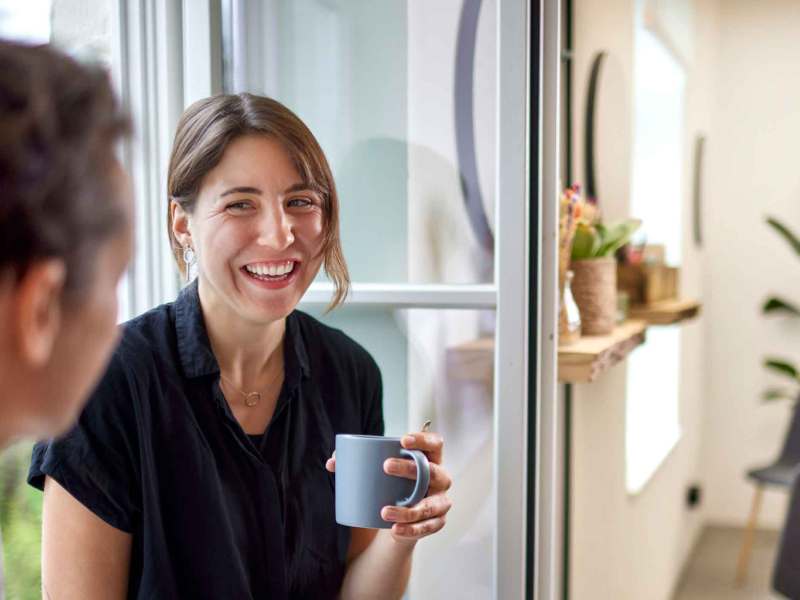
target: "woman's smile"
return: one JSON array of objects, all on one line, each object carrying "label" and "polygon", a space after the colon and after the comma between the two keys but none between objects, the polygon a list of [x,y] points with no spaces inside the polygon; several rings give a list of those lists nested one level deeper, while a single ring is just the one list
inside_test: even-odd
[{"label": "woman's smile", "polygon": [[293,283],[297,278],[300,272],[301,264],[300,260],[291,259],[287,260],[256,262],[250,263],[241,268],[240,270],[250,282],[264,289],[279,289],[287,287]]}]

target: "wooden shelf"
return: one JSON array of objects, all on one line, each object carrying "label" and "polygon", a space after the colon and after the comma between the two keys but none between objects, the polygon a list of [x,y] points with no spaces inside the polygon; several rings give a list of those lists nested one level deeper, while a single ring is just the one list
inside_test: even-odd
[{"label": "wooden shelf", "polygon": [[667,325],[690,319],[696,316],[700,312],[701,306],[701,302],[694,300],[684,300],[672,299],[649,304],[636,305],[632,305],[629,310],[629,314],[632,319],[641,319],[652,325]]},{"label": "wooden shelf", "polygon": [[592,382],[602,373],[624,359],[631,351],[644,342],[647,323],[641,320],[629,320],[616,327],[611,334],[604,336],[584,336],[572,344],[560,346],[558,353],[558,378],[560,382]]},{"label": "wooden shelf", "polygon": [[[592,382],[602,373],[624,359],[631,351],[644,342],[647,323],[642,320],[630,320],[616,327],[612,333],[606,336],[585,336],[572,344],[558,347],[558,377],[560,382]],[[447,377],[459,381],[468,381],[491,385],[493,381],[494,357],[494,338],[488,337],[464,343],[447,349]]]}]

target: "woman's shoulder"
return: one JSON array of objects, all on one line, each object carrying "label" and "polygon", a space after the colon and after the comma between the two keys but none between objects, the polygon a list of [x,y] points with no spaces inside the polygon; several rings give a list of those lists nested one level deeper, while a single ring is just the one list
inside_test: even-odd
[{"label": "woman's shoulder", "polygon": [[146,389],[157,375],[175,361],[175,336],[170,302],[156,307],[121,324],[119,341],[110,358],[107,366],[93,396],[118,395],[121,390],[126,390],[125,396],[134,395],[140,390]]},{"label": "woman's shoulder", "polygon": [[344,362],[352,364],[361,370],[365,369],[378,371],[378,367],[374,359],[367,349],[343,331],[334,327],[327,325],[311,315],[299,310],[295,310],[290,317],[294,320],[309,354],[313,355],[317,354],[327,362],[335,364]]},{"label": "woman's shoulder", "polygon": [[120,341],[115,352],[115,356],[136,365],[151,359],[163,359],[165,353],[170,353],[175,344],[174,312],[173,303],[169,302],[153,308],[121,324],[121,334]]}]

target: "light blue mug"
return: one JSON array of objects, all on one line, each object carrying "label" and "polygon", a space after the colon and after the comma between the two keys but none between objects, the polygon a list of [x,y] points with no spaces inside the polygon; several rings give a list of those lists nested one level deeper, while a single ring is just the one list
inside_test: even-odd
[{"label": "light blue mug", "polygon": [[[430,467],[428,459],[422,451],[403,449],[400,438],[349,434],[337,434],[336,439],[336,463],[335,482],[336,522],[343,525],[365,528],[391,528],[393,523],[385,521],[380,515],[384,506],[414,506],[427,495],[430,481]],[[417,481],[386,474],[384,470],[384,462],[390,458],[411,458],[417,466]]]}]

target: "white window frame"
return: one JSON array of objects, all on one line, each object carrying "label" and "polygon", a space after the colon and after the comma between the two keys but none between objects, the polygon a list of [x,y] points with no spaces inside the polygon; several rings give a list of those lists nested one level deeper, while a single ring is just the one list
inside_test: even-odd
[{"label": "white window frame", "polygon": [[[493,485],[496,497],[496,530],[493,555],[494,599],[525,598],[526,557],[528,452],[528,352],[529,242],[528,183],[529,177],[527,135],[528,127],[528,62],[520,57],[528,57],[528,4],[520,1],[497,2],[498,60],[504,67],[498,71],[498,132],[496,176],[495,283],[483,285],[434,285],[354,283],[349,302],[354,304],[398,308],[496,308],[494,383],[494,430],[495,448]],[[330,301],[333,285],[315,282],[303,298],[304,304],[325,305]],[[555,168],[546,189],[555,190]],[[554,375],[551,384],[555,390]]]},{"label": "white window frame", "polygon": [[166,174],[172,139],[178,119],[183,109],[184,85],[182,58],[183,52],[181,35],[183,12],[180,0],[114,0],[112,11],[112,38],[114,46],[113,74],[118,93],[134,124],[134,135],[121,146],[122,161],[131,177],[135,196],[135,255],[123,286],[125,297],[122,304],[128,309],[122,318],[129,318],[175,297],[180,286],[178,271],[174,264],[166,232]]}]

